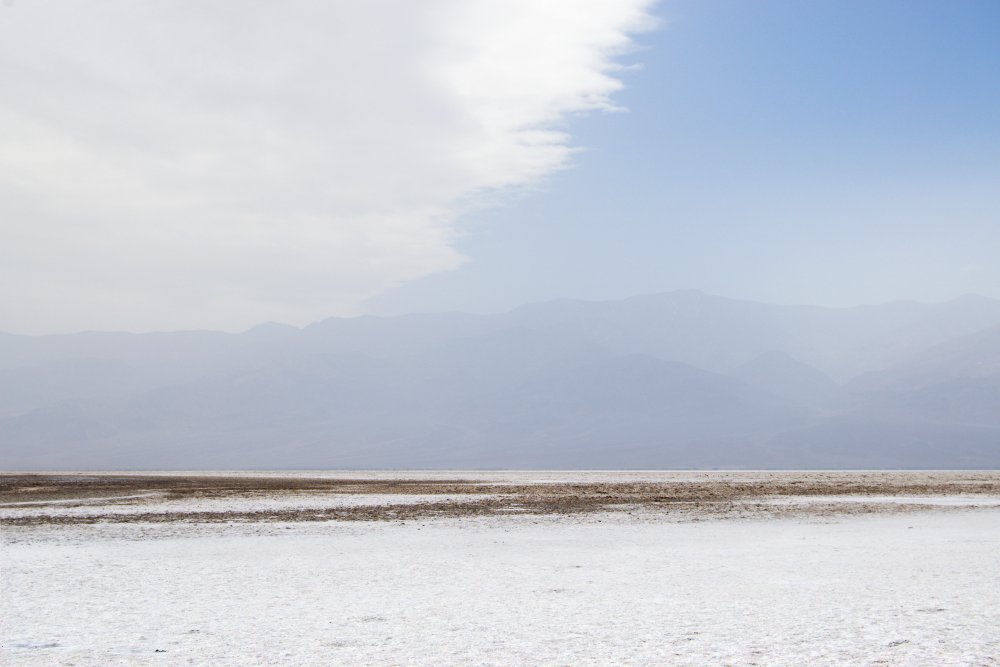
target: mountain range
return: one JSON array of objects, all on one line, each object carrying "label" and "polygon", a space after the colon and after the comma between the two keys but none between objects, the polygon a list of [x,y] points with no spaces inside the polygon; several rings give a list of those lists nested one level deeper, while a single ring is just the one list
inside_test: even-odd
[{"label": "mountain range", "polygon": [[92,332],[45,336],[0,335],[0,469],[591,468],[1000,468],[1000,301],[972,295],[937,304],[905,302],[850,308],[775,305],[730,299],[690,290],[600,302],[564,300],[527,305],[496,316],[449,313],[327,319],[302,328],[270,323],[236,334],[203,331],[138,334]]}]

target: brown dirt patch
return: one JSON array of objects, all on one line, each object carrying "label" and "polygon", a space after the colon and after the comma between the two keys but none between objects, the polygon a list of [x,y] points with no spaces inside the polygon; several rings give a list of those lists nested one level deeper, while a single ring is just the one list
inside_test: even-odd
[{"label": "brown dirt patch", "polygon": [[[698,474],[684,480],[664,482],[550,483],[483,483],[470,480],[382,479],[342,479],[264,476],[65,474],[0,474],[0,503],[33,503],[33,507],[65,507],[74,500],[93,506],[94,512],[82,514],[38,513],[3,518],[4,526],[59,525],[95,523],[175,522],[401,521],[446,516],[492,516],[518,514],[576,514],[609,511],[666,511],[681,515],[702,516],[783,515],[809,513],[825,515],[927,509],[926,505],[892,506],[882,503],[819,503],[793,506],[768,504],[766,500],[784,496],[881,496],[1000,495],[1000,473],[841,472],[819,473]],[[325,495],[336,496],[361,494],[442,496],[442,500],[415,504],[389,504],[303,509],[233,510],[171,512],[150,510],[123,514],[101,513],[101,505],[147,502],[125,497],[153,493],[156,501],[195,498],[264,498]],[[453,495],[483,496],[473,500],[444,498]]]}]

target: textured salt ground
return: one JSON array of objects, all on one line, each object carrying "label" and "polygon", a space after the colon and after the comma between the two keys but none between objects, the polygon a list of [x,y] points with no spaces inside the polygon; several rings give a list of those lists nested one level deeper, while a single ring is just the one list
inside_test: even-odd
[{"label": "textured salt ground", "polygon": [[886,496],[870,495],[826,496],[819,495],[804,497],[783,497],[766,499],[755,501],[776,505],[805,505],[851,503],[903,505],[922,505],[940,507],[1000,507],[1000,496],[985,495],[921,496],[912,495]]},{"label": "textured salt ground", "polygon": [[131,496],[26,502],[0,504],[0,519],[39,516],[65,517],[74,516],[81,517],[140,514],[158,514],[179,516],[200,513],[269,512],[355,507],[409,505],[442,502],[460,502],[495,497],[491,495],[449,494],[436,495],[408,494],[265,494],[227,497],[169,498],[162,494],[150,493]]},{"label": "textured salt ground", "polygon": [[[576,514],[621,509],[661,510],[682,518],[696,513],[716,515],[861,513],[898,511],[938,502],[929,499],[956,496],[974,496],[977,504],[997,504],[1000,493],[1000,475],[989,472],[724,472],[650,472],[540,473],[502,472],[470,473],[471,479],[442,480],[414,478],[412,473],[372,473],[372,480],[321,471],[283,476],[222,473],[188,475],[155,473],[137,474],[0,474],[0,519],[9,527],[83,523],[213,522],[418,520],[446,516],[478,516],[515,513],[546,514]],[[842,502],[847,496],[859,496],[858,500]]]},{"label": "textured salt ground", "polygon": [[607,513],[576,516],[452,518],[397,524],[385,522],[245,525],[133,524],[52,526],[6,530],[4,535],[0,648],[3,665],[472,664],[996,665],[1000,648],[1000,509],[960,509],[903,514],[672,523]]}]

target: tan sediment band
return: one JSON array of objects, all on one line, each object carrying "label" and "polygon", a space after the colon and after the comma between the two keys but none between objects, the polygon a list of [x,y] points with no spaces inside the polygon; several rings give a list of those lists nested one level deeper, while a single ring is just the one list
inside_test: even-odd
[{"label": "tan sediment band", "polygon": [[[402,521],[443,517],[575,514],[615,511],[668,512],[682,517],[717,517],[854,514],[878,512],[902,512],[928,509],[930,504],[910,503],[905,505],[880,502],[832,503],[820,502],[796,505],[776,505],[766,501],[782,497],[838,496],[1000,496],[1000,472],[841,472],[829,473],[696,474],[690,480],[662,482],[515,483],[416,479],[333,479],[318,477],[98,474],[7,474],[0,476],[0,504],[29,502],[40,508],[99,502],[91,514],[40,513],[3,518],[6,526],[61,525],[95,523],[389,521]],[[144,503],[143,494],[152,494],[157,500],[287,498],[305,495],[401,495],[443,496],[441,500],[407,504],[388,503],[374,505],[234,510],[223,507],[201,511],[100,513],[100,504]],[[446,497],[462,495],[461,501]]]}]

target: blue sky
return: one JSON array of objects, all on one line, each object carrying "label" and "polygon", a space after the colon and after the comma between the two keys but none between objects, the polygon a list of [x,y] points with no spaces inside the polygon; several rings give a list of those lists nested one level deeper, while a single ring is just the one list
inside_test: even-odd
[{"label": "blue sky", "polygon": [[990,0],[927,2],[681,0],[657,5],[661,28],[638,37],[639,49],[620,60],[642,66],[622,75],[626,88],[613,99],[629,111],[578,116],[565,125],[580,149],[572,168],[553,175],[538,187],[507,198],[506,204],[467,215],[459,250],[471,260],[458,269],[422,278],[369,300],[368,312],[391,313],[418,310],[502,310],[524,302],[560,297],[598,299],[685,288],[772,302],[847,305],[903,299],[945,300],[971,291],[1000,298],[1000,3]]}]

